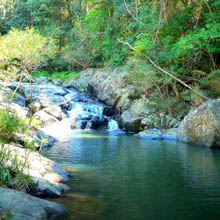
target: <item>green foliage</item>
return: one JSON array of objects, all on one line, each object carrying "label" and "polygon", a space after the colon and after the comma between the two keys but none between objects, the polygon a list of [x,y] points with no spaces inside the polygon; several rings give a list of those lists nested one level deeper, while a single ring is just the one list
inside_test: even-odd
[{"label": "green foliage", "polygon": [[59,80],[63,81],[67,80],[73,77],[77,77],[79,71],[69,72],[68,71],[58,72],[49,73],[48,71],[37,71],[39,72],[34,72],[33,75],[34,78],[37,78],[42,76],[47,77],[53,79],[61,79]]},{"label": "green foliage", "polygon": [[27,127],[24,121],[9,109],[7,108],[5,109],[0,109],[0,141],[6,142],[8,143],[14,140],[14,134],[17,133],[24,133],[27,131]]},{"label": "green foliage", "polygon": [[[76,0],[72,1],[66,0],[34,0],[28,1],[24,0],[12,1],[6,0],[0,10],[0,31],[3,35],[0,39],[0,67],[7,78],[12,72],[15,76],[20,67],[28,69],[32,66],[40,71],[42,67],[53,74],[41,73],[46,76],[63,80],[71,76],[74,69],[85,69],[89,67],[118,66],[126,65],[127,67],[125,79],[131,84],[137,81],[139,87],[144,80],[148,84],[147,95],[151,87],[155,88],[156,97],[162,96],[168,98],[172,96],[180,102],[179,96],[184,93],[185,88],[181,85],[176,86],[176,81],[156,69],[147,59],[149,57],[159,66],[198,90],[206,90],[208,86],[214,98],[219,96],[219,85],[218,78],[212,78],[213,72],[219,69],[220,43],[220,5],[219,0],[202,1],[198,0],[193,1],[173,0],[159,2],[155,0],[135,1],[127,0],[126,2],[119,0]],[[197,99],[192,95],[186,96],[191,98],[185,102],[190,102]],[[11,31],[7,34],[11,27],[18,28]],[[35,26],[34,30],[29,27]],[[2,46],[6,46],[7,50]]]},{"label": "green foliage", "polygon": [[[6,186],[21,191],[25,191],[27,187],[30,180],[29,176],[24,175],[24,169],[27,168],[26,163],[26,158],[23,162],[18,158],[17,154],[12,152],[11,150],[6,147],[5,143],[9,143],[15,140],[15,134],[23,134],[28,132],[28,128],[24,120],[19,117],[8,108],[4,109],[0,109],[0,187],[4,187]],[[26,141],[25,146],[29,148],[33,146],[33,144]],[[28,157],[28,154],[25,156]]]},{"label": "green foliage", "polygon": [[201,87],[203,88],[207,88],[211,90],[216,96],[216,97],[220,97],[220,69],[216,70],[215,70],[211,72],[208,76],[203,78],[201,81]]},{"label": "green foliage", "polygon": [[146,53],[150,54],[152,50],[154,47],[154,43],[150,36],[150,34],[142,33],[138,35],[136,39],[135,46],[135,53]]},{"label": "green foliage", "polygon": [[29,182],[30,182],[30,177],[25,175],[24,174],[24,169],[27,168],[25,162],[19,160],[17,154],[13,153],[10,149],[7,149],[5,145],[1,143],[0,150],[0,187],[6,186],[20,191],[25,191]]},{"label": "green foliage", "polygon": [[22,30],[12,29],[8,34],[0,37],[0,69],[6,70],[7,66],[13,65],[17,66],[22,70],[28,70],[37,69],[47,65],[48,60],[56,54],[56,46],[55,41],[51,38],[46,37],[42,36],[33,29],[26,28],[28,29]]},{"label": "green foliage", "polygon": [[0,209],[0,219],[3,220],[10,220],[11,218],[12,217],[10,212],[1,208]]}]

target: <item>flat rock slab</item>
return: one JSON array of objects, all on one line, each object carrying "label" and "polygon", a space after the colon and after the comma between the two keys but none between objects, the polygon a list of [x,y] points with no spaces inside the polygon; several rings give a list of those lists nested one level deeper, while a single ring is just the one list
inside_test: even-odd
[{"label": "flat rock slab", "polygon": [[37,178],[42,179],[51,183],[56,183],[68,180],[68,176],[67,172],[58,165],[58,164],[51,160],[41,155],[37,152],[34,152],[28,149],[19,148],[15,146],[11,145],[5,145],[5,149],[11,151],[11,154],[16,155],[19,160],[24,162],[28,165],[26,166],[28,167],[24,168],[24,173],[33,177]]},{"label": "flat rock slab", "polygon": [[162,140],[162,132],[158,129],[149,129],[142,131],[135,135],[137,137],[149,140]]},{"label": "flat rock slab", "polygon": [[50,219],[56,216],[61,214],[66,210],[64,206],[60,204],[37,198],[24,193],[9,189],[1,188],[0,189],[0,207],[7,210],[11,212],[12,218],[9,219],[16,220],[45,220]]},{"label": "flat rock slab", "polygon": [[174,128],[168,129],[162,132],[158,129],[154,128],[155,129],[148,129],[138,133],[134,136],[144,139],[151,140],[169,140],[176,141],[177,139],[177,128]]}]

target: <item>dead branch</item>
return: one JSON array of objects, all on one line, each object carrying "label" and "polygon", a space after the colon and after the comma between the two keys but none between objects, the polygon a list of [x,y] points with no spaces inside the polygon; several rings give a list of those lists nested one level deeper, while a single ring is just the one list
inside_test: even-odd
[{"label": "dead branch", "polygon": [[[148,60],[156,69],[165,74],[176,80],[178,82],[187,88],[193,91],[200,96],[205,99],[208,100],[209,98],[205,96],[198,91],[194,89],[190,86],[185,83],[185,82],[178,78],[174,75],[170,73],[163,69],[155,63],[154,63],[150,57],[146,56]],[[118,39],[119,42],[124,44],[128,46],[130,46],[128,47],[134,51],[136,51],[136,49],[131,45],[127,42],[122,41]]]},{"label": "dead branch", "polygon": [[128,6],[126,2],[126,0],[123,0],[127,11],[132,17],[134,20],[143,25],[145,23],[142,22],[133,15]]}]

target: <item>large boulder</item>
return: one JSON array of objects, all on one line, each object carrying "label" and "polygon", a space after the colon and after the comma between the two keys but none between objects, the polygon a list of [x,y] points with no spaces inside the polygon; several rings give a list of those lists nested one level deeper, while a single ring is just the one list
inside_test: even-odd
[{"label": "large boulder", "polygon": [[135,117],[133,112],[127,111],[125,112],[123,112],[121,116],[121,120],[123,125],[128,131],[137,132],[140,130],[140,126],[142,118],[139,118]]},{"label": "large boulder", "polygon": [[178,140],[189,143],[197,144],[197,145],[209,147],[220,147],[220,99],[216,99],[218,100],[210,100],[203,104],[187,115],[181,123],[178,129],[177,136]]},{"label": "large boulder", "polygon": [[58,215],[62,214],[65,210],[65,208],[63,205],[45,200],[40,199],[29,195],[22,192],[15,191],[10,189],[0,188],[0,207],[1,207],[6,210],[9,211],[12,217],[9,219],[16,220],[45,220],[53,218]]}]

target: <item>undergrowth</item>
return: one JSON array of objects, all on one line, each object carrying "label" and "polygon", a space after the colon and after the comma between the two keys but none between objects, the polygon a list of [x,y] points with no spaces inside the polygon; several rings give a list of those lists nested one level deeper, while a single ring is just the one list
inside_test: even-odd
[{"label": "undergrowth", "polygon": [[24,158],[21,160],[16,152],[13,151],[6,145],[16,140],[15,139],[15,133],[23,133],[28,132],[28,128],[23,119],[21,119],[18,115],[14,113],[8,108],[4,109],[0,109],[0,187],[8,187],[17,190],[22,191],[26,191],[28,188],[28,184],[30,180],[30,177],[24,174],[24,170],[28,168],[27,165],[27,160],[29,155],[29,151],[25,152]]},{"label": "undergrowth", "polygon": [[75,77],[77,78],[79,71],[74,71],[70,72],[66,71],[59,72],[49,73],[48,71],[42,70],[44,71],[38,71],[33,73],[33,77],[36,78],[40,77],[42,76],[47,77],[51,79],[58,79],[62,81],[65,81],[71,78]]}]

